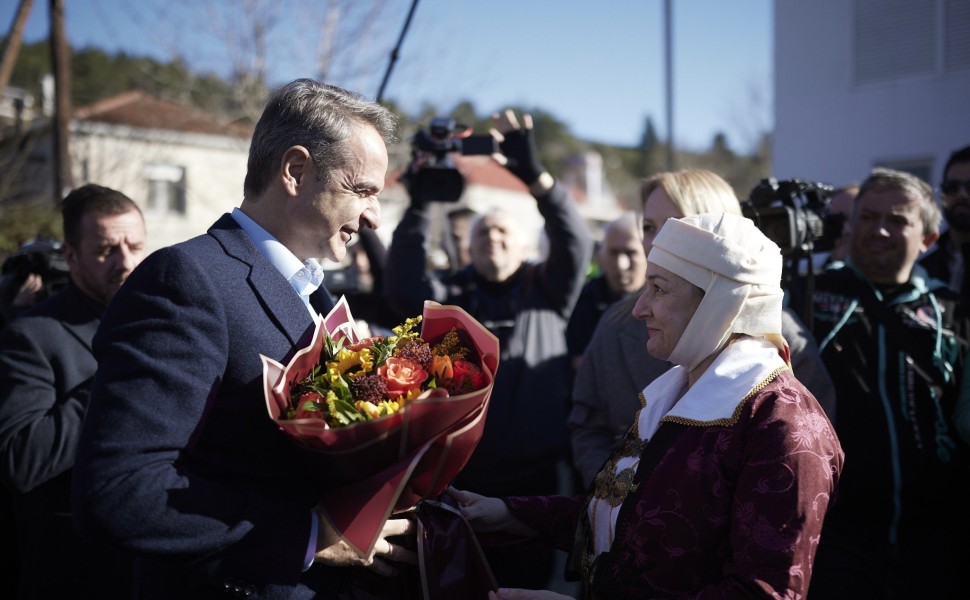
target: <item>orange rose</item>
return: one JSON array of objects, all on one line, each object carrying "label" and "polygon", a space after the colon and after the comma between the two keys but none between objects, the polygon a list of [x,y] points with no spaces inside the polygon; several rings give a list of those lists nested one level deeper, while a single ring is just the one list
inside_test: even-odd
[{"label": "orange rose", "polygon": [[421,385],[428,379],[428,374],[419,363],[408,359],[397,357],[390,357],[383,365],[378,368],[378,375],[387,382],[387,397],[391,399],[404,395],[413,390],[419,390]]}]

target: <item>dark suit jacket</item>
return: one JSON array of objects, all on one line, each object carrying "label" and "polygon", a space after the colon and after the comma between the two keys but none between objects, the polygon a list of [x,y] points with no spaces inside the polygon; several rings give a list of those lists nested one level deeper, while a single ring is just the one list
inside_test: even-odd
[{"label": "dark suit jacket", "polygon": [[[256,598],[324,598],[341,584],[345,570],[316,566],[301,572],[311,533],[311,512],[324,485],[313,474],[319,457],[293,444],[268,417],[263,398],[260,353],[284,363],[309,339],[313,319],[286,279],[263,257],[235,221],[226,214],[204,235],[152,254],[136,269],[105,313],[93,347],[102,366],[95,377],[88,415],[81,436],[74,482],[74,508],[82,535],[123,545],[142,553],[137,572],[139,598],[218,598],[236,595]],[[329,295],[320,309],[329,310]]]},{"label": "dark suit jacket", "polygon": [[[101,309],[70,283],[58,294],[30,309],[0,333],[0,478],[9,491],[16,523],[20,598],[100,598],[117,597],[118,587],[124,588],[123,577],[113,578],[96,588],[85,583],[109,558],[90,548],[83,548],[70,520],[70,478],[83,416],[88,402],[90,383],[97,366],[90,345],[99,323]],[[57,565],[57,577],[51,577],[51,565]]]}]

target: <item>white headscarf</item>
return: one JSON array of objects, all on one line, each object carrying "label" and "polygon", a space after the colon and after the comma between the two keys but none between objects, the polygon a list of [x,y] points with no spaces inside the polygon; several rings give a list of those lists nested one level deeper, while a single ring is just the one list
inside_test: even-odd
[{"label": "white headscarf", "polygon": [[669,358],[670,362],[692,369],[712,354],[722,349],[733,332],[767,339],[778,348],[783,357],[788,360],[787,345],[781,335],[781,319],[783,292],[781,288],[782,262],[780,249],[747,218],[729,213],[708,213],[679,219],[668,219],[654,240],[648,261],[670,271],[703,290],[704,296]]}]

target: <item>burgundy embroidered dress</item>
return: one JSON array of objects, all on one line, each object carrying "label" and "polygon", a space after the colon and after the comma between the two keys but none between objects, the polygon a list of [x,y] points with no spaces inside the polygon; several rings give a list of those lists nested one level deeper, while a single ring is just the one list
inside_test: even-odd
[{"label": "burgundy embroidered dress", "polygon": [[[540,532],[543,540],[571,552],[570,567],[585,580],[586,597],[600,599],[653,598],[805,598],[824,517],[841,471],[843,454],[834,430],[813,396],[793,376],[772,345],[760,339],[745,339],[728,346],[686,394],[687,372],[678,366],[652,382],[642,393],[646,403],[623,448],[643,450],[635,456],[623,456],[624,449],[616,450],[597,480],[615,484],[598,493],[594,482],[587,497],[522,497],[506,499],[514,515]],[[633,477],[623,485],[624,470]]]}]

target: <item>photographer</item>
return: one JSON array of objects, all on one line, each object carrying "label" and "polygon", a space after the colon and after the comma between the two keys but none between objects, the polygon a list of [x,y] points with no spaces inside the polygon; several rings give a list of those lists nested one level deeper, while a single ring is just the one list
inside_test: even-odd
[{"label": "photographer", "polygon": [[[531,115],[523,115],[522,128],[511,109],[494,116],[501,154],[496,158],[524,183],[535,198],[549,242],[548,259],[537,263],[524,261],[522,247],[511,216],[495,209],[477,219],[472,227],[470,249],[472,264],[440,279],[427,270],[430,219],[422,190],[409,187],[412,202],[394,233],[387,257],[385,289],[391,306],[402,315],[420,315],[424,299],[459,305],[491,330],[501,341],[501,356],[483,438],[455,485],[489,496],[553,494],[559,491],[557,466],[568,458],[567,428],[569,369],[564,331],[583,284],[586,266],[592,254],[592,241],[586,225],[568,193],[539,163],[533,136]],[[512,553],[506,551],[488,554],[498,582],[503,586],[540,588],[547,584],[552,564],[552,552]]]}]

